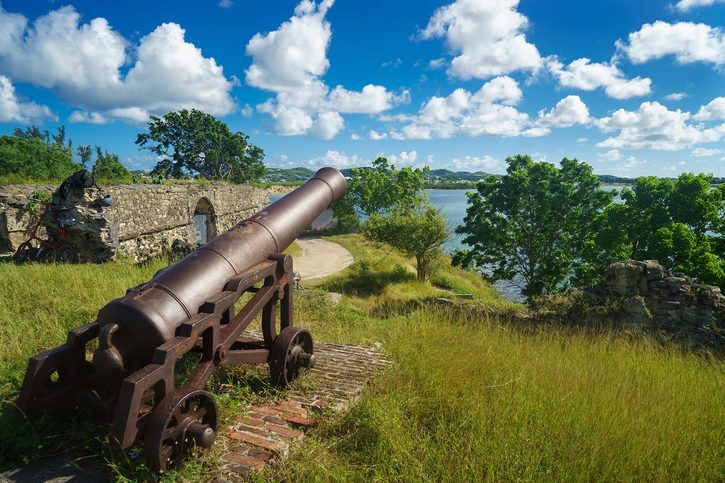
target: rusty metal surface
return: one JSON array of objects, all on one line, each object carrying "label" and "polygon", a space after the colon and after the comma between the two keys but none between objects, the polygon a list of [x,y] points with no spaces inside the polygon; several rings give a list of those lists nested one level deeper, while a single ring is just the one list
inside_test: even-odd
[{"label": "rusty metal surface", "polygon": [[[100,310],[97,321],[70,332],[66,344],[30,358],[17,407],[30,416],[63,408],[70,410],[81,405],[95,409],[98,414],[113,416],[113,441],[124,449],[146,437],[147,462],[159,471],[166,468],[167,460],[183,459],[183,451],[169,458],[169,446],[160,438],[169,432],[173,414],[184,414],[184,426],[174,429],[173,441],[195,441],[198,446],[208,447],[213,439],[217,420],[187,409],[187,400],[199,400],[209,409],[214,403],[202,390],[219,365],[247,363],[270,363],[275,384],[286,385],[314,363],[312,338],[308,332],[293,327],[293,265],[291,256],[280,253],[326,208],[345,193],[345,178],[334,168],[323,168],[305,184],[174,264],[162,270],[146,283],[130,289],[125,296],[110,302]],[[196,363],[180,385],[176,369],[186,355],[195,355]],[[262,339],[246,338],[243,333],[260,313]],[[235,304],[246,292],[252,296],[237,313]],[[97,338],[99,343],[90,363],[88,359],[90,343]]]}]

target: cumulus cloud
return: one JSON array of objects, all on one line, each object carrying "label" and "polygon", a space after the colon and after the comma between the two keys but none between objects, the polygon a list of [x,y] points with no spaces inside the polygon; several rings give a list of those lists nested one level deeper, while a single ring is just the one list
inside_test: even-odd
[{"label": "cumulus cloud", "polygon": [[310,167],[316,167],[331,166],[340,169],[364,165],[368,163],[355,154],[349,156],[346,153],[334,150],[328,150],[325,155],[317,157],[307,160],[305,164]]},{"label": "cumulus cloud", "polygon": [[616,161],[621,160],[622,156],[619,150],[614,149],[608,151],[604,153],[599,154],[599,159],[605,161]]},{"label": "cumulus cloud", "polygon": [[637,64],[672,55],[678,63],[683,64],[698,62],[712,63],[719,66],[725,63],[725,34],[721,28],[707,25],[702,23],[680,22],[673,24],[662,21],[657,21],[651,24],[644,24],[639,31],[629,34],[627,44],[617,41],[617,47],[626,54],[633,63]]},{"label": "cumulus cloud", "polygon": [[[413,165],[417,158],[417,152],[414,150],[408,152],[404,151],[397,155],[393,154],[386,157],[391,163],[399,166],[404,165]],[[384,153],[379,154],[384,156]]]},{"label": "cumulus cloud", "polygon": [[587,107],[578,95],[570,95],[558,102],[549,112],[539,111],[539,125],[545,127],[569,127],[578,124],[586,124],[589,120],[589,112]]},{"label": "cumulus cloud", "polygon": [[561,128],[589,122],[589,112],[587,107],[578,96],[569,96],[561,100],[550,111],[540,110],[538,119],[532,121],[527,114],[519,111],[515,106],[521,101],[522,93],[515,80],[507,76],[502,76],[485,83],[477,92],[473,93],[461,88],[456,89],[446,97],[433,96],[420,109],[417,116],[405,120],[406,124],[399,129],[391,131],[389,135],[394,139],[419,139],[448,138],[459,135],[472,136],[494,135],[507,137],[516,136],[536,137],[548,134],[552,128]]},{"label": "cumulus cloud", "polygon": [[672,111],[658,102],[643,102],[636,111],[617,110],[610,116],[596,120],[595,124],[604,132],[619,132],[616,136],[611,137],[597,144],[598,147],[621,149],[648,149],[670,151],[685,149],[700,143],[717,142],[725,133],[725,125],[708,128],[701,125],[690,123],[693,117],[690,113],[679,110]]},{"label": "cumulus cloud", "polygon": [[[113,30],[105,18],[96,18],[87,23],[82,23],[79,13],[71,6],[66,6],[37,18],[31,25],[26,17],[0,9],[0,69],[12,78],[56,91],[61,99],[85,111],[102,113],[104,117],[114,117],[117,109],[121,119],[147,117],[151,114],[158,114],[184,107],[202,109],[212,114],[224,115],[233,111],[235,106],[230,94],[232,83],[224,76],[222,67],[212,58],[204,57],[200,49],[185,40],[185,31],[176,23],[164,23],[145,36],[135,45]],[[78,120],[83,117],[79,114],[74,117]]]},{"label": "cumulus cloud", "polygon": [[374,130],[370,130],[369,134],[369,138],[372,140],[378,140],[387,139],[388,135],[389,134],[385,133],[378,132]]},{"label": "cumulus cloud", "polygon": [[246,52],[253,60],[245,75],[248,85],[275,93],[276,97],[257,107],[260,111],[270,114],[274,122],[273,130],[279,134],[292,135],[312,134],[329,140],[344,128],[344,120],[340,113],[376,114],[384,111],[396,104],[405,102],[410,98],[406,90],[398,96],[381,86],[368,84],[359,91],[352,91],[338,85],[331,91],[322,79],[330,65],[327,55],[332,33],[330,24],[324,17],[335,1],[324,0],[319,3],[312,0],[302,0],[295,9],[294,15],[276,30],[265,34],[257,32],[247,44]]},{"label": "cumulus cloud", "polygon": [[43,105],[39,105],[33,102],[24,102],[19,99],[16,93],[15,88],[10,79],[6,76],[0,75],[0,122],[15,122],[23,124],[29,124],[35,122],[42,122],[47,119],[54,120],[57,118],[48,107]]},{"label": "cumulus cloud", "polygon": [[456,171],[468,171],[472,172],[479,171],[483,171],[491,173],[501,173],[507,168],[505,163],[489,155],[485,155],[480,157],[474,156],[468,156],[456,158],[452,160],[451,164]]},{"label": "cumulus cloud", "polygon": [[565,66],[556,59],[549,60],[546,65],[562,86],[589,91],[604,87],[607,96],[617,99],[627,99],[633,97],[643,96],[649,94],[651,90],[651,79],[639,77],[632,79],[626,79],[623,73],[615,63],[593,63],[587,58],[580,58]]},{"label": "cumulus cloud", "polygon": [[536,71],[544,64],[536,46],[527,41],[524,32],[528,25],[528,19],[517,11],[519,0],[456,0],[453,4],[438,8],[430,19],[427,26],[419,33],[422,39],[444,38],[454,57],[448,70],[449,75],[464,79],[493,77],[520,70],[529,71]]},{"label": "cumulus cloud", "polygon": [[665,100],[678,101],[679,101],[689,96],[687,94],[683,92],[675,92],[677,93],[672,93],[665,96],[664,97]]},{"label": "cumulus cloud", "polygon": [[461,88],[455,90],[446,97],[434,96],[427,101],[413,119],[398,132],[391,132],[393,139],[416,139],[449,138],[456,135],[478,136],[483,135],[515,136],[520,134],[528,119],[528,115],[518,111],[514,106],[521,98],[521,92],[516,82],[509,77],[500,77],[487,82],[475,94]]},{"label": "cumulus cloud", "polygon": [[698,148],[691,151],[691,156],[696,157],[709,157],[719,155],[725,152],[721,149]]},{"label": "cumulus cloud", "polygon": [[705,106],[701,106],[698,112],[694,115],[693,119],[700,121],[725,120],[725,97],[717,97]]},{"label": "cumulus cloud", "polygon": [[725,0],[679,0],[674,8],[682,12],[686,12],[693,8],[698,7],[710,6],[717,3],[725,3]]},{"label": "cumulus cloud", "polygon": [[109,123],[111,120],[107,117],[101,113],[97,112],[92,112],[75,110],[68,116],[68,121],[72,123],[78,123],[95,124],[100,125]]}]

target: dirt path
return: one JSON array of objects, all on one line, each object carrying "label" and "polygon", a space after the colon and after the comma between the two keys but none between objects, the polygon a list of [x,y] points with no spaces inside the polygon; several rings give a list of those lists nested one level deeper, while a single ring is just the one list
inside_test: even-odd
[{"label": "dirt path", "polygon": [[344,248],[336,243],[320,239],[298,239],[296,242],[302,250],[302,254],[294,258],[294,271],[299,272],[303,280],[322,278],[340,271],[353,263],[353,256]]}]

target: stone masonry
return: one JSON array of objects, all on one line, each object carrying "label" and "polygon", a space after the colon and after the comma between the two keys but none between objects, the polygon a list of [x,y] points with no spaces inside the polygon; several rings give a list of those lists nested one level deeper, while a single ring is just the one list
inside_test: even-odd
[{"label": "stone masonry", "polygon": [[718,353],[725,353],[725,298],[718,287],[697,283],[682,273],[668,271],[655,260],[626,260],[613,263],[609,266],[602,283],[581,290],[583,297],[571,310],[586,321],[597,323],[614,323],[627,327],[635,327],[654,332],[661,338],[691,350],[712,350]]},{"label": "stone masonry", "polygon": [[[214,183],[204,186],[192,183],[163,185],[121,185],[77,190],[60,202],[60,207],[53,216],[45,215],[44,224],[52,231],[60,224],[66,227],[70,241],[76,244],[82,261],[105,261],[121,255],[136,261],[144,260],[168,251],[177,239],[192,247],[198,244],[194,223],[194,215],[201,205],[209,215],[211,235],[223,232],[267,205],[267,191],[244,185]],[[53,192],[55,188],[47,186],[0,186],[0,252],[14,251],[26,237],[25,232],[30,221],[30,214],[25,206],[33,191]]]}]

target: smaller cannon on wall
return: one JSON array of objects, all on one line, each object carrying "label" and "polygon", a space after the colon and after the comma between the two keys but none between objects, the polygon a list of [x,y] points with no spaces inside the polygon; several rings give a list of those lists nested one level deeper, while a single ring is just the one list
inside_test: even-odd
[{"label": "smaller cannon on wall", "polygon": [[[147,462],[154,470],[166,470],[177,465],[196,447],[209,448],[215,439],[218,421],[218,412],[213,396],[203,389],[217,366],[232,364],[269,364],[272,383],[285,387],[307,368],[314,366],[313,341],[308,331],[293,325],[292,289],[293,279],[292,257],[282,253],[315,218],[346,191],[346,179],[335,168],[322,168],[305,184],[158,273],[150,281],[128,290],[125,296],[111,301],[100,310],[96,321],[71,331],[64,345],[32,357],[29,362],[18,402],[20,409],[28,416],[85,406],[113,416],[112,438],[124,449],[142,440]],[[183,384],[177,384],[177,364],[188,354],[196,354],[196,364]],[[263,339],[245,337],[243,332],[260,312]],[[234,305],[244,293],[254,294],[237,313]],[[96,338],[99,344],[90,358],[90,347]]]}]

